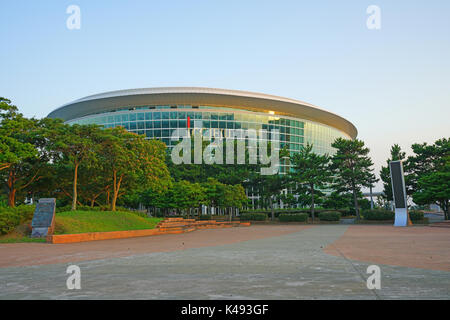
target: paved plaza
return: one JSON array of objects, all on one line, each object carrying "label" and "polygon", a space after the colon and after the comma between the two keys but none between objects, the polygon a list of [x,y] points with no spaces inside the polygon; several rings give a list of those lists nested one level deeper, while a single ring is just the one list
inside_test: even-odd
[{"label": "paved plaza", "polygon": [[[267,225],[237,228],[202,230],[184,234],[58,245],[38,243],[0,244],[0,299],[450,299],[450,229],[426,227],[394,228],[390,226],[330,225],[311,226],[295,225]],[[68,290],[66,286],[66,268],[73,263],[81,268],[81,290]],[[367,267],[373,263],[381,268],[381,290],[369,290],[366,285]]]}]

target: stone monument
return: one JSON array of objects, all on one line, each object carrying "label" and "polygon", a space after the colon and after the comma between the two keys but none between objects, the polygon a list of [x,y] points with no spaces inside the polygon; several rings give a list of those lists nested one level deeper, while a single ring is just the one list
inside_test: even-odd
[{"label": "stone monument", "polygon": [[406,192],[403,169],[402,161],[392,161],[389,163],[394,203],[395,205],[395,219],[394,226],[405,226],[412,225],[409,215],[407,207],[407,203]]},{"label": "stone monument", "polygon": [[32,232],[31,237],[45,237],[52,234],[54,230],[55,220],[56,198],[43,198],[39,200],[34,213],[32,221]]}]

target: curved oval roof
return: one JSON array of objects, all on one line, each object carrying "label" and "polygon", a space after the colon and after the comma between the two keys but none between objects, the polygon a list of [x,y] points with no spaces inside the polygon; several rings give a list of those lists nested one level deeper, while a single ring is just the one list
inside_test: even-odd
[{"label": "curved oval roof", "polygon": [[273,111],[277,114],[290,116],[313,121],[328,125],[346,133],[353,139],[357,137],[357,129],[351,122],[335,114],[308,103],[292,99],[271,95],[244,91],[193,87],[162,87],[160,88],[146,88],[114,91],[88,96],[64,105],[51,112],[47,117],[54,118],[60,118],[66,121],[95,113],[111,111],[120,107],[150,105],[191,105],[225,107],[261,112]]}]

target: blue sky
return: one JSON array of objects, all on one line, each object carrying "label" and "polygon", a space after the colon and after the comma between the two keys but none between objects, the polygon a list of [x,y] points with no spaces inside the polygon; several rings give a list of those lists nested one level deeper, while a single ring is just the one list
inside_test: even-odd
[{"label": "blue sky", "polygon": [[[91,94],[120,89],[165,86],[200,86],[253,91],[283,96],[309,102],[343,116],[355,124],[360,136],[370,148],[376,171],[384,164],[393,143],[399,143],[408,153],[413,142],[433,142],[440,137],[450,137],[450,0],[413,1],[348,0],[344,1],[260,1],[246,0],[210,1],[30,1],[17,0],[0,2],[0,37],[2,45],[0,52],[0,95],[11,99],[26,116],[43,117],[60,105]],[[369,30],[366,26],[368,5],[378,5],[381,10],[381,30]],[[81,8],[81,30],[68,30],[66,8],[73,4]]]}]

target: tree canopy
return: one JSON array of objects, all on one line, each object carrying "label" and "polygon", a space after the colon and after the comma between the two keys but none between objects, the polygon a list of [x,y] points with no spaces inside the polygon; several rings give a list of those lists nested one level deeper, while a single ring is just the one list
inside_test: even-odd
[{"label": "tree canopy", "polygon": [[412,194],[414,202],[418,204],[426,204],[435,203],[443,209],[445,215],[445,219],[449,219],[450,180],[450,139],[445,138],[437,140],[432,146],[426,143],[420,144],[412,144],[413,155],[408,158],[404,168],[407,173],[407,184],[408,188]]},{"label": "tree canopy", "polygon": [[329,167],[330,159],[328,155],[320,155],[313,152],[313,145],[308,144],[303,148],[301,149],[299,153],[294,154],[291,158],[291,163],[294,169],[290,174],[292,179],[297,187],[305,187],[311,198],[311,214],[313,221],[314,219],[315,195],[323,195],[322,191],[332,180],[332,172]]},{"label": "tree canopy", "polygon": [[358,195],[362,187],[370,187],[375,179],[372,168],[373,163],[368,154],[370,150],[365,146],[363,141],[357,139],[353,140],[339,138],[331,145],[337,150],[332,159],[332,167],[334,174],[333,188],[339,192],[350,192],[353,194],[353,198],[357,219],[360,219],[360,215],[358,203]]},{"label": "tree canopy", "polygon": [[391,148],[390,153],[391,157],[387,160],[386,161],[386,166],[382,166],[380,172],[380,177],[383,182],[383,189],[384,197],[389,201],[393,201],[392,186],[390,174],[389,163],[392,161],[405,160],[406,156],[405,152],[401,151],[401,147],[397,144],[394,144]]}]

